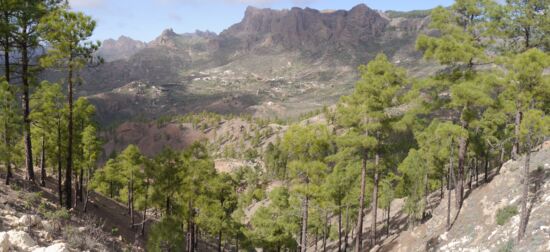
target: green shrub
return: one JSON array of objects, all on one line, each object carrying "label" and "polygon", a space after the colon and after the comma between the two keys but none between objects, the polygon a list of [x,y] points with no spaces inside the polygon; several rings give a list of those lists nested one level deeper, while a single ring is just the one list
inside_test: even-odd
[{"label": "green shrub", "polygon": [[507,206],[498,210],[496,216],[496,221],[498,225],[503,225],[509,221],[509,219],[517,214],[518,214],[517,206],[513,205],[509,205],[511,206]]},{"label": "green shrub", "polygon": [[111,230],[111,233],[113,236],[118,234],[118,228],[117,227],[113,227]]}]

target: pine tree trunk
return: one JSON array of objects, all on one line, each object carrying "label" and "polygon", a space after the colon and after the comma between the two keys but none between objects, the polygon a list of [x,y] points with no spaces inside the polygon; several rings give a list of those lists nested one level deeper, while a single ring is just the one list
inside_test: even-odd
[{"label": "pine tree trunk", "polygon": [[315,243],[314,247],[314,251],[317,252],[318,250],[318,230],[316,230],[315,233],[315,241],[314,241]]},{"label": "pine tree trunk", "polygon": [[386,236],[389,237],[390,233],[390,225],[391,209],[391,201],[387,208],[387,212],[386,229]]},{"label": "pine tree trunk", "polygon": [[451,177],[453,173],[454,168],[453,165],[454,149],[452,141],[451,140],[450,153],[450,158],[448,170],[447,187],[448,193],[447,198],[448,196],[447,205],[447,221],[446,225],[447,231],[450,230],[451,226],[450,222],[451,208],[451,195],[452,197],[451,190]]},{"label": "pine tree trunk", "polygon": [[484,168],[485,172],[484,177],[484,183],[487,183],[488,181],[488,171],[490,156],[490,150],[487,150],[485,154],[485,159]]},{"label": "pine tree trunk", "polygon": [[45,161],[46,163],[45,156],[45,143],[44,136],[42,136],[41,139],[41,184],[39,184],[43,187],[47,186],[45,181],[46,179],[46,174]]},{"label": "pine tree trunk", "polygon": [[131,175],[129,192],[130,196],[129,199],[130,211],[131,227],[133,230],[135,222],[134,209],[134,196],[133,179],[133,174]]},{"label": "pine tree trunk", "polygon": [[[6,148],[8,148],[5,162],[6,161],[5,165],[7,170],[5,184],[8,185],[10,184],[10,180],[12,176],[11,163],[11,153],[9,127],[7,120],[4,124],[4,128],[5,132],[4,137],[4,141]],[[9,36],[6,32],[4,39],[4,72],[5,80],[9,83],[11,81],[10,76],[10,51]],[[9,17],[6,13],[4,16],[5,20],[4,19],[5,23],[9,23]],[[6,104],[10,107],[9,103]]]},{"label": "pine tree trunk", "polygon": [[347,252],[348,243],[349,229],[349,205],[346,205],[346,218],[345,229],[344,246],[344,252]]},{"label": "pine tree trunk", "polygon": [[372,232],[372,242],[371,240],[372,245],[376,244],[377,236],[377,220],[378,200],[379,178],[379,173],[378,169],[380,156],[379,153],[376,153],[375,157],[374,176],[373,181],[374,185],[372,197],[373,201],[372,200],[373,210]]},{"label": "pine tree trunk", "polygon": [[62,177],[62,166],[61,147],[61,127],[60,118],[58,118],[57,127],[57,167],[58,185],[58,189],[59,205],[63,207],[63,198]]},{"label": "pine tree trunk", "polygon": [[476,188],[479,187],[479,170],[477,158],[475,158],[474,161],[475,176],[476,184],[475,183]]},{"label": "pine tree trunk", "polygon": [[81,166],[79,178],[78,194],[78,198],[80,202],[83,202],[84,197],[83,182],[84,178],[83,180],[84,174],[83,169]]},{"label": "pine tree trunk", "polygon": [[325,222],[323,232],[323,251],[326,252],[327,238],[329,230],[329,216],[327,211],[325,214]]},{"label": "pine tree trunk", "polygon": [[526,153],[524,166],[523,173],[523,179],[521,209],[520,221],[518,233],[518,243],[524,237],[528,221],[528,215],[529,215],[528,211],[529,211],[527,206],[528,202],[530,180],[529,175],[529,169],[531,153],[531,130],[529,130],[529,133],[526,138]]},{"label": "pine tree trunk", "polygon": [[424,207],[422,215],[422,220],[425,220],[427,217],[427,209],[429,204],[428,201],[429,186],[428,183],[428,172],[426,171],[424,175]]},{"label": "pine tree trunk", "polygon": [[73,76],[72,57],[69,61],[69,70],[67,82],[68,82],[68,135],[67,158],[67,166],[65,180],[65,186],[66,200],[65,204],[67,209],[70,209],[72,206],[73,197],[72,196],[72,180],[73,158]]},{"label": "pine tree trunk", "polygon": [[91,173],[92,175],[91,169],[88,169],[87,176],[86,175],[85,197],[83,211],[86,213],[89,200],[89,184]]},{"label": "pine tree trunk", "polygon": [[[301,248],[301,252],[306,252],[307,248],[307,232],[308,216],[308,212],[309,196],[306,194],[304,197],[302,211],[302,223]],[[306,182],[306,187],[307,185],[307,180]]]},{"label": "pine tree trunk", "polygon": [[11,166],[11,160],[10,155],[11,157],[11,151],[8,127],[8,123],[6,121],[5,123],[5,127],[4,142],[8,150],[7,151],[6,159],[5,161],[5,165],[7,169],[5,184],[8,185],[10,184],[10,180],[13,175],[12,173]]},{"label": "pine tree trunk", "polygon": [[[4,49],[3,47],[4,55],[4,73],[5,79],[8,83],[11,81],[10,74],[10,38],[8,33],[5,33],[4,40]],[[4,21],[7,25],[10,22],[9,17],[9,15],[5,14],[4,15]]]},{"label": "pine tree trunk", "polygon": [[73,197],[73,208],[76,208],[78,203],[77,197],[78,185],[78,179],[76,171],[74,174],[73,172],[73,177],[74,181],[73,185],[74,185],[72,189]]},{"label": "pine tree trunk", "polygon": [[235,244],[236,250],[234,251],[238,252],[239,250],[239,238],[238,231],[235,238]]},{"label": "pine tree trunk", "polygon": [[502,147],[501,145],[500,152],[500,156],[498,168],[496,173],[499,174],[500,174],[500,171],[503,165],[504,165],[504,161],[505,149],[504,144]]},{"label": "pine tree trunk", "polygon": [[471,192],[472,186],[473,174],[472,163],[471,161],[470,164],[468,168],[468,190],[470,190]]},{"label": "pine tree trunk", "polygon": [[342,244],[342,207],[341,202],[339,202],[338,217],[338,252],[341,252]]},{"label": "pine tree trunk", "polygon": [[[466,138],[465,137],[461,137],[459,141],[458,165],[458,186],[456,190],[458,206],[459,209],[462,205],[464,193],[464,185],[465,165],[466,161],[467,145],[468,143]],[[463,128],[466,129],[466,127]]]},{"label": "pine tree trunk", "polygon": [[516,111],[514,127],[515,132],[513,133],[515,134],[514,141],[512,148],[511,155],[512,159],[516,160],[518,158],[519,152],[519,142],[520,126],[522,118],[522,114],[519,110],[520,105],[517,103],[516,102],[516,106],[518,110]]},{"label": "pine tree trunk", "polygon": [[218,252],[222,252],[222,232],[221,229],[218,233]]},{"label": "pine tree trunk", "polygon": [[35,180],[33,161],[32,146],[31,134],[30,125],[30,108],[29,104],[30,94],[29,71],[29,63],[28,46],[27,41],[28,37],[26,29],[26,25],[25,24],[22,36],[24,41],[22,42],[20,47],[21,51],[21,64],[22,70],[21,74],[23,89],[23,94],[22,98],[23,106],[23,120],[25,151],[25,157],[27,173],[27,179],[34,182]]},{"label": "pine tree trunk", "polygon": [[145,235],[145,229],[146,221],[148,202],[148,195],[149,181],[147,178],[145,190],[145,196],[144,194],[145,199],[145,203],[143,212],[142,221],[141,230],[141,234],[142,236]]},{"label": "pine tree trunk", "polygon": [[170,206],[171,208],[170,204],[171,206],[170,201],[170,197],[166,197],[166,216],[169,216],[170,214]]},{"label": "pine tree trunk", "polygon": [[187,242],[188,252],[194,252],[195,250],[195,233],[193,220],[194,216],[193,204],[192,204],[191,200],[189,200],[188,205],[190,213],[189,215],[188,222],[188,240]]},{"label": "pine tree trunk", "polygon": [[367,157],[365,152],[365,156],[364,156],[362,161],[361,176],[361,187],[360,198],[358,218],[357,229],[356,241],[355,250],[357,252],[361,252],[362,246],[362,240],[363,218],[363,213],[365,197],[366,175],[366,167]]}]

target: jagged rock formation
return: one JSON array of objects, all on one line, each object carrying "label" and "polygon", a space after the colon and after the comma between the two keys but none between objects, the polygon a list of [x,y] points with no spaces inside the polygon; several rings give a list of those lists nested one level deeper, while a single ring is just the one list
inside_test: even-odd
[{"label": "jagged rock formation", "polygon": [[128,37],[124,36],[120,36],[117,40],[112,39],[104,40],[97,54],[102,57],[105,61],[109,62],[119,60],[126,60],[139,51],[146,47],[146,43],[140,41],[134,40]]}]

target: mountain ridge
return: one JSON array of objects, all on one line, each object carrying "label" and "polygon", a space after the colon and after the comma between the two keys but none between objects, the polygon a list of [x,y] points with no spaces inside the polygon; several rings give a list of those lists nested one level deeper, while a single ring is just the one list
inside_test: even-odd
[{"label": "mountain ridge", "polygon": [[[178,34],[168,27],[158,37],[144,45],[124,37],[118,40],[128,44],[119,48],[133,48],[129,50],[120,50],[118,55],[99,67],[85,70],[82,74],[85,85],[79,86],[79,95],[89,97],[99,110],[106,113],[101,122],[109,124],[115,119],[121,121],[138,117],[152,119],[163,115],[180,114],[205,110],[217,111],[223,101],[234,100],[243,105],[235,110],[223,109],[223,113],[247,113],[260,117],[295,117],[306,112],[334,104],[341,95],[348,94],[358,77],[357,66],[367,63],[379,53],[385,53],[396,64],[409,69],[419,76],[433,72],[430,64],[421,60],[421,56],[415,49],[416,35],[428,31],[429,16],[409,16],[405,13],[385,14],[361,4],[350,9],[326,12],[309,8],[295,8],[283,10],[263,9],[252,7],[247,8],[241,21],[229,27],[218,34],[206,31]],[[132,92],[122,93],[119,89],[134,82],[141,82],[150,89],[164,89],[167,96],[155,102],[156,97],[138,96]],[[118,103],[115,109],[111,106],[114,102]]]}]

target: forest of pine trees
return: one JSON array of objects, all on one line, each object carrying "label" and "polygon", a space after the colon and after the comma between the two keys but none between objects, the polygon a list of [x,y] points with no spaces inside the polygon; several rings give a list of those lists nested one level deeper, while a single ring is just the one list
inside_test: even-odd
[{"label": "forest of pine trees", "polygon": [[[262,248],[266,251],[305,251],[312,246],[324,251],[329,241],[337,242],[337,251],[365,251],[391,232],[390,208],[392,199],[405,198],[404,211],[408,216],[408,226],[413,227],[428,218],[428,196],[433,193],[448,195],[446,222],[449,230],[455,215],[459,214],[467,191],[489,181],[506,159],[525,155],[518,241],[523,238],[528,220],[529,164],[531,150],[550,135],[550,76],[544,72],[550,67],[550,0],[458,0],[449,8],[438,7],[431,12],[431,28],[439,32],[418,36],[416,47],[426,60],[439,64],[439,70],[431,76],[413,79],[406,69],[395,66],[383,53],[358,69],[360,78],[351,94],[342,97],[335,107],[323,110],[328,124],[295,124],[263,150],[259,147],[251,158],[260,155],[266,169],[245,166],[229,174],[216,172],[213,155],[203,142],[196,143],[182,151],[165,149],[153,157],[142,155],[138,147],[131,145],[99,166],[103,152],[99,126],[94,122],[95,108],[86,98],[76,98],[74,90],[78,84],[87,85],[80,79],[79,70],[102,62],[94,54],[100,43],[90,41],[96,24],[91,17],[71,10],[64,0],[0,0],[0,44],[3,55],[0,85],[0,173],[7,184],[18,174],[37,186],[46,186],[48,177],[56,182],[58,205],[70,209],[81,204],[86,212],[89,195],[92,191],[127,205],[129,226],[139,235],[147,234],[147,251],[195,251],[206,244],[219,251]],[[40,74],[47,69],[59,71],[64,75],[58,82],[41,81]],[[374,220],[387,215],[387,221],[363,228],[365,214],[369,208]],[[267,192],[268,184],[279,181],[281,185]],[[253,204],[260,204],[250,216],[249,207]],[[48,50],[35,57],[45,45]]]}]

